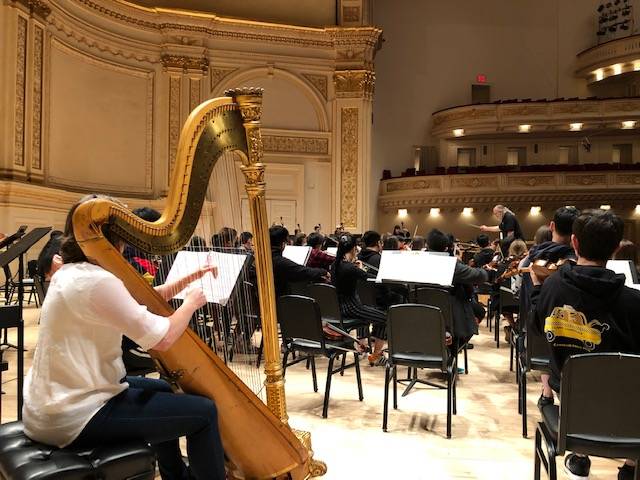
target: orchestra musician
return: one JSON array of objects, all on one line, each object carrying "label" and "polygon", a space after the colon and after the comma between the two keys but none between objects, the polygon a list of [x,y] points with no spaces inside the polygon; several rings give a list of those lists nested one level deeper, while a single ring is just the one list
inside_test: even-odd
[{"label": "orchestra musician", "polygon": [[364,233],[361,239],[362,247],[361,251],[358,254],[358,259],[365,264],[365,267],[374,267],[374,269],[378,269],[380,265],[381,257],[380,251],[382,250],[383,242],[382,244],[381,236],[378,232],[370,230]]},{"label": "orchestra musician", "polygon": [[374,350],[368,357],[369,363],[373,366],[380,363],[383,359],[382,351],[386,340],[386,313],[374,307],[362,304],[356,292],[357,281],[376,277],[372,274],[366,272],[356,260],[357,243],[355,238],[348,233],[344,233],[338,237],[338,247],[335,261],[331,268],[331,276],[337,291],[341,312],[345,317],[361,319],[372,323],[372,337],[374,341]]},{"label": "orchestra musician", "polygon": [[285,227],[278,225],[273,225],[269,230],[272,255],[274,279],[276,298],[289,293],[289,284],[292,282],[330,282],[331,276],[328,271],[322,268],[312,268],[297,264],[291,260],[284,257],[282,254],[289,238],[289,232]]},{"label": "orchestra musician", "polygon": [[500,223],[496,226],[490,226],[484,225],[480,226],[480,230],[486,232],[500,232],[502,236],[500,244],[501,249],[504,255],[507,255],[508,248],[511,242],[516,239],[524,239],[520,225],[514,213],[506,207],[500,204],[493,207],[493,215],[497,218]]},{"label": "orchestra musician", "polygon": [[476,239],[476,243],[480,249],[472,258],[469,263],[470,266],[480,268],[492,262],[495,255],[495,250],[489,246],[490,242],[489,237],[485,234],[480,234]]},{"label": "orchestra musician", "polygon": [[307,242],[307,246],[311,247],[311,249],[306,266],[314,268],[321,268],[328,271],[336,258],[324,252],[321,248],[325,240],[324,236],[315,230],[314,232],[308,235]]},{"label": "orchestra musician", "polygon": [[[597,352],[616,352],[640,354],[640,292],[625,286],[625,276],[606,269],[606,264],[618,247],[623,235],[624,221],[610,211],[592,210],[583,212],[574,220],[570,243],[578,257],[576,263],[566,262],[542,283],[534,271],[530,274],[533,285],[531,297],[531,329],[538,335],[544,335],[550,347],[551,359],[551,377],[549,382],[554,391],[559,391],[561,373],[566,360],[572,355]],[[590,462],[589,457],[571,453],[565,457],[565,467],[573,478],[589,478]],[[633,462],[628,459],[617,475],[619,479],[633,479]]]},{"label": "orchestra musician", "polygon": [[[34,440],[60,447],[88,448],[110,442],[145,441],[153,446],[157,455],[162,480],[177,480],[188,478],[221,480],[225,478],[224,455],[219,433],[216,406],[210,399],[194,395],[173,393],[169,384],[161,380],[138,377],[125,377],[126,372],[122,361],[121,338],[124,333],[146,349],[168,350],[187,327],[194,312],[207,302],[200,289],[191,290],[180,307],[168,317],[153,314],[133,298],[120,279],[97,265],[90,263],[78,245],[73,233],[73,214],[80,203],[98,196],[90,195],[74,205],[68,214],[60,252],[63,264],[56,271],[42,307],[38,340],[32,367],[25,380],[23,415],[25,433]],[[208,271],[217,276],[217,267],[209,264],[175,283],[155,287],[166,300]],[[187,436],[189,467],[182,460],[178,441],[181,436]],[[124,242],[111,232],[106,230],[105,235],[113,245],[123,250]]]}]

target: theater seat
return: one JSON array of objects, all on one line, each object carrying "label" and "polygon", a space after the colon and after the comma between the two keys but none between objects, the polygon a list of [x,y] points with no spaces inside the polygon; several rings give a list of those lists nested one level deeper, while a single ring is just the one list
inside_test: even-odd
[{"label": "theater seat", "polygon": [[129,442],[122,444],[101,446],[93,449],[60,449],[33,441],[24,434],[22,422],[13,422],[0,426],[0,480],[7,480],[138,480],[153,480],[155,475],[155,455],[150,446],[142,442]]}]

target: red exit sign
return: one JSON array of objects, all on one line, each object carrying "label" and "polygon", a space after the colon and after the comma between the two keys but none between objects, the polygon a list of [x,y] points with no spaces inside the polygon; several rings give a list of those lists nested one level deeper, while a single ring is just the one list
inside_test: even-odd
[{"label": "red exit sign", "polygon": [[476,77],[476,82],[480,84],[483,84],[487,82],[487,76],[483,74],[477,74]]}]

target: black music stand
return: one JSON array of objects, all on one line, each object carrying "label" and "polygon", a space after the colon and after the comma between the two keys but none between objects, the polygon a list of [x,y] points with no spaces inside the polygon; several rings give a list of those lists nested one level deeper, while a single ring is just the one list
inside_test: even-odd
[{"label": "black music stand", "polygon": [[[15,233],[0,240],[0,249],[7,248],[13,243],[24,235],[27,229],[27,225],[21,225]],[[4,266],[5,280],[5,303],[8,304],[9,302],[9,287],[11,279],[10,271],[7,266]]]},{"label": "black music stand", "polygon": [[52,227],[40,227],[32,230],[21,238],[18,242],[12,245],[4,252],[0,253],[0,267],[4,267],[17,258],[19,259],[18,280],[18,305],[6,305],[0,307],[0,328],[5,330],[9,328],[18,328],[18,345],[12,345],[6,342],[6,335],[4,341],[0,346],[4,345],[17,349],[17,377],[18,381],[17,392],[17,416],[20,421],[22,417],[24,366],[24,331],[23,308],[24,284],[23,286],[24,268],[24,254],[50,231]]}]

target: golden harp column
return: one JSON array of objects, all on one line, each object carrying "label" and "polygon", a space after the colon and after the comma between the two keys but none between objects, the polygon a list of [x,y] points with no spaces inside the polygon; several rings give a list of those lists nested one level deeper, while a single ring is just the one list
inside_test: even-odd
[{"label": "golden harp column", "polygon": [[[272,264],[271,247],[269,238],[264,176],[263,147],[260,129],[260,121],[262,106],[262,89],[252,88],[228,90],[225,94],[233,97],[240,107],[248,143],[248,158],[244,159],[241,169],[245,177],[245,187],[247,192],[256,252],[255,260],[262,324],[265,365],[267,406],[284,424],[288,423],[283,372],[280,355],[275,307],[276,303]],[[301,474],[306,478],[324,475],[328,469],[324,463],[314,459],[311,444],[311,436],[309,432],[294,430],[295,434],[310,453],[308,464],[303,466],[306,471]]]}]

